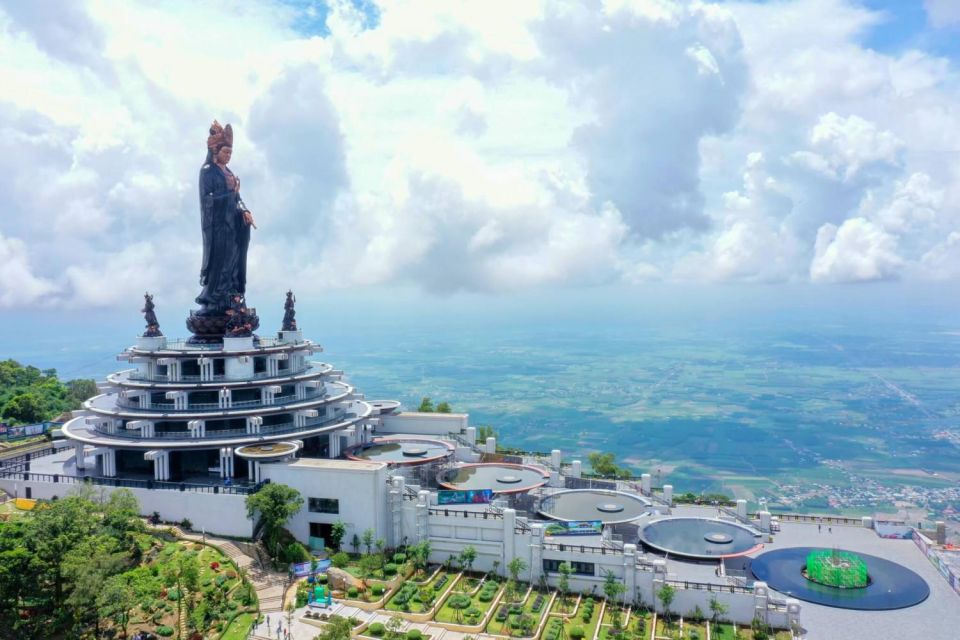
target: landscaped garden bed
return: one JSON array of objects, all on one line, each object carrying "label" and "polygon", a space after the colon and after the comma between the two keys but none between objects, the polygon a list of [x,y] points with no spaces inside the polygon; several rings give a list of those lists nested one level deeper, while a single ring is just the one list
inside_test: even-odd
[{"label": "landscaped garden bed", "polygon": [[[592,640],[598,628],[604,603],[590,596],[582,598],[574,614],[567,616],[553,615],[553,610],[541,635],[541,640]],[[557,603],[557,598],[553,606],[555,611]],[[554,620],[560,620],[560,626]]]},{"label": "landscaped garden bed", "polygon": [[536,634],[542,619],[549,609],[551,592],[530,591],[522,603],[505,603],[506,595],[497,606],[497,611],[490,620],[486,628],[487,633],[511,636],[519,638],[526,637],[531,637]]},{"label": "landscaped garden bed", "polygon": [[440,570],[433,575],[426,584],[408,580],[404,582],[388,601],[385,608],[392,611],[411,613],[427,613],[437,600],[451,585],[456,576],[448,573],[444,570]]},{"label": "landscaped garden bed", "polygon": [[444,602],[433,618],[438,622],[471,625],[476,625],[481,623],[495,601],[501,589],[500,584],[494,577],[486,580],[478,587],[473,596],[468,592],[461,592],[454,588]]}]

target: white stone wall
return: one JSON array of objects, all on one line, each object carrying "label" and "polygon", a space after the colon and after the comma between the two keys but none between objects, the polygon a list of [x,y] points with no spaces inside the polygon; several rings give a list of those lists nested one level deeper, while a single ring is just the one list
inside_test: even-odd
[{"label": "white stone wall", "polygon": [[452,414],[410,412],[380,416],[382,421],[375,431],[379,435],[395,433],[442,436],[452,433],[459,433],[468,426],[468,414],[450,413]]},{"label": "white stone wall", "polygon": [[[254,523],[246,517],[245,495],[203,493],[199,492],[132,488],[130,490],[138,499],[142,515],[150,515],[156,510],[163,520],[178,522],[186,518],[192,522],[194,531],[204,530],[208,533],[237,537],[251,537]],[[17,481],[9,479],[0,479],[0,488],[12,495],[24,496],[26,486],[31,487],[33,499],[50,499],[55,496],[62,497],[81,485],[35,481]],[[92,485],[96,491],[109,495],[116,488],[100,485]]]},{"label": "white stone wall", "polygon": [[[285,463],[265,464],[261,466],[263,478],[282,483],[297,489],[304,499],[304,507],[289,522],[287,527],[298,540],[307,543],[309,536],[310,522],[331,524],[339,520],[344,522],[347,529],[343,544],[349,549],[349,542],[354,534],[361,536],[364,530],[369,528],[374,530],[376,538],[384,538],[389,543],[391,539],[387,509],[388,478],[386,465],[375,463],[359,463],[348,469],[349,463],[338,461],[343,468],[327,468]],[[338,499],[340,514],[314,513],[308,511],[309,497]]]}]

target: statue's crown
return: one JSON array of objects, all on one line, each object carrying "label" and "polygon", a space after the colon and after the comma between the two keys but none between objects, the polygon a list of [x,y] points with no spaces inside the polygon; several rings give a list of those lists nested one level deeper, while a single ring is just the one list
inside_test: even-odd
[{"label": "statue's crown", "polygon": [[232,127],[229,123],[224,127],[215,119],[210,127],[207,143],[207,147],[215,152],[224,146],[233,146],[233,132]]}]

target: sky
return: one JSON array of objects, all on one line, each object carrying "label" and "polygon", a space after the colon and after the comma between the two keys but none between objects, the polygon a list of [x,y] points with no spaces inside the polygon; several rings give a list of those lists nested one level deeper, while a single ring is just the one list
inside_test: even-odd
[{"label": "sky", "polygon": [[798,287],[820,287],[835,299],[851,288],[896,282],[905,287],[950,286],[960,275],[960,3],[953,0],[786,0],[726,2],[648,0],[518,1],[385,0],[180,2],[0,0],[0,314],[131,309],[146,290],[155,294],[159,309],[190,304],[197,291],[201,247],[196,181],[211,120],[233,123],[236,139],[231,167],[241,178],[243,198],[258,220],[250,251],[250,300],[281,299],[290,286],[301,299],[320,299],[331,292],[415,292],[417,300],[476,295],[514,300],[546,291],[640,291],[650,287],[761,286],[764,296],[788,295]]}]

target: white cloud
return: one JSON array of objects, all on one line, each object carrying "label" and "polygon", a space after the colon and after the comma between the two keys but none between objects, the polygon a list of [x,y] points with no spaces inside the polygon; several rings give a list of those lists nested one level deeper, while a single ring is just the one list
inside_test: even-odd
[{"label": "white cloud", "polygon": [[[714,4],[660,0],[473,2],[379,0],[377,24],[348,0],[331,2],[325,38],[295,31],[299,8],[284,3],[237,1],[229,11],[203,3],[90,2],[0,8],[0,233],[18,284],[0,284],[0,304],[127,305],[145,289],[184,300],[195,295],[199,240],[195,183],[211,118],[234,123],[237,138],[233,164],[259,224],[250,252],[251,291],[264,293],[294,285],[307,294],[332,287],[409,283],[437,293],[465,290],[501,291],[542,286],[673,280],[774,282],[807,279],[831,281],[959,276],[950,259],[952,233],[960,233],[960,170],[948,160],[960,134],[960,83],[954,63],[918,49],[884,54],[860,44],[886,17],[851,0],[794,0]],[[950,23],[943,4],[928,2],[932,23]]]},{"label": "white cloud", "polygon": [[924,0],[924,6],[928,14],[928,17],[932,25],[938,28],[954,26],[960,24],[960,4],[953,0]]},{"label": "white cloud", "polygon": [[33,272],[25,244],[22,240],[15,238],[7,238],[0,234],[0,308],[12,308],[20,306],[45,303],[47,296],[55,293],[57,289],[55,284],[43,278],[37,277]]},{"label": "white cloud", "polygon": [[831,224],[824,224],[817,233],[814,258],[810,266],[810,278],[817,282],[868,282],[895,278],[904,262],[897,254],[896,239],[878,226],[863,218],[849,218],[839,228]]}]

